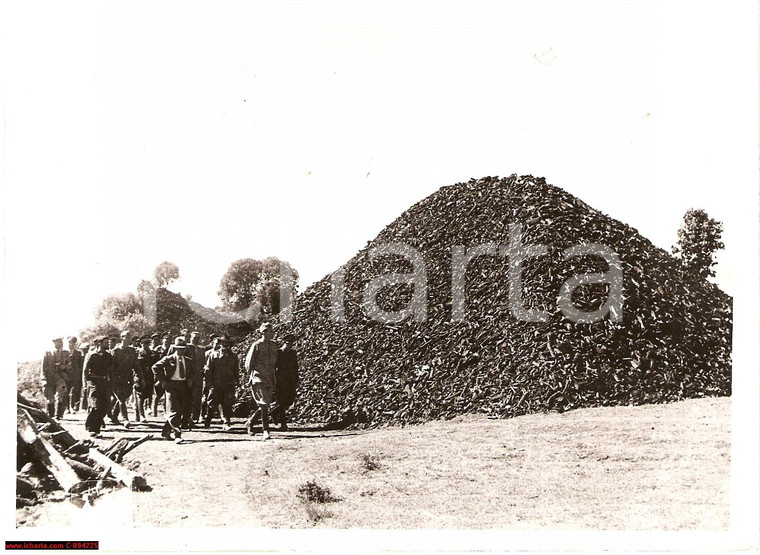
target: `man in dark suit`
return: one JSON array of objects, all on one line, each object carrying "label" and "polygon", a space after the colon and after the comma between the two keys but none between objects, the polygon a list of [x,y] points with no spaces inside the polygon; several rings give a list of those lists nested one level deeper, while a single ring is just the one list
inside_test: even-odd
[{"label": "man in dark suit", "polygon": [[[158,405],[162,400],[163,404],[164,412],[167,413],[167,408],[165,395],[163,387],[156,376],[154,376],[154,393],[155,395],[152,402],[152,409],[151,416],[158,416]],[[155,348],[153,350],[158,360],[169,354],[170,342],[170,336],[168,332],[164,332],[160,337],[160,344]]]},{"label": "man in dark suit", "polygon": [[153,365],[160,359],[159,355],[152,350],[150,346],[151,336],[145,335],[140,338],[141,345],[137,350],[137,368],[135,374],[135,380],[134,387],[136,411],[138,420],[143,423],[147,422],[146,411],[151,407],[154,388],[154,376],[152,370]]},{"label": "man in dark suit", "polygon": [[80,400],[82,388],[82,380],[84,356],[82,352],[77,347],[77,338],[73,336],[68,338],[69,366],[66,379],[68,392],[67,399],[68,412],[73,413],[78,412],[80,405]]},{"label": "man in dark suit", "polygon": [[107,338],[103,337],[97,337],[92,344],[97,350],[89,353],[84,364],[83,372],[88,392],[88,413],[85,424],[86,430],[94,437],[99,437],[104,418],[109,408],[110,400],[110,377],[113,371],[113,358],[106,348]]},{"label": "man in dark suit", "polygon": [[194,372],[194,361],[186,355],[186,348],[183,337],[177,337],[173,346],[174,350],[171,355],[166,355],[153,365],[152,369],[158,381],[165,391],[168,407],[167,418],[162,430],[162,436],[166,439],[172,439],[172,432],[176,443],[181,443],[181,426],[182,415],[185,414],[190,401],[190,392],[195,379]]},{"label": "man in dark suit", "polygon": [[53,351],[46,352],[42,361],[40,377],[44,395],[47,401],[47,410],[49,417],[62,419],[67,403],[67,386],[66,379],[70,363],[68,351],[63,350],[63,338],[55,338],[53,341],[55,347]]},{"label": "man in dark suit", "polygon": [[216,408],[220,405],[224,430],[230,430],[232,411],[232,403],[234,399],[238,370],[238,357],[231,349],[231,340],[226,336],[222,336],[220,340],[222,346],[220,350],[211,350],[205,364],[205,375],[209,390],[208,397],[208,411],[204,420],[204,426],[208,428]]}]

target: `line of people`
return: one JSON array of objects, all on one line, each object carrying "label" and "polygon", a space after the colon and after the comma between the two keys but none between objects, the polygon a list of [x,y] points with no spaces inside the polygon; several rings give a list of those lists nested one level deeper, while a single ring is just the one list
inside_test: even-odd
[{"label": "line of people", "polygon": [[[166,417],[161,436],[181,443],[183,431],[202,425],[208,428],[218,409],[221,414],[223,430],[230,430],[238,373],[238,356],[231,350],[232,342],[228,337],[211,334],[211,345],[200,346],[200,332],[183,329],[173,343],[169,333],[146,335],[134,338],[126,330],[118,336],[99,337],[78,350],[76,337],[68,338],[68,350],[63,350],[63,338],[53,339],[54,349],[45,353],[42,361],[41,380],[49,416],[61,419],[65,412],[78,412],[80,405],[89,412],[84,426],[93,437],[99,437],[106,416],[116,425],[130,426],[128,406],[130,399],[134,399],[135,422],[147,422],[147,412],[156,417],[162,400]],[[269,439],[269,409],[276,395],[277,401],[274,417],[283,429],[287,429],[286,412],[295,400],[298,383],[298,360],[293,347],[294,335],[284,336],[282,349],[273,340],[272,325],[266,324],[259,329],[264,336],[250,347],[245,366],[254,399],[262,417],[263,439]],[[254,412],[245,424],[248,432],[253,435]]]}]

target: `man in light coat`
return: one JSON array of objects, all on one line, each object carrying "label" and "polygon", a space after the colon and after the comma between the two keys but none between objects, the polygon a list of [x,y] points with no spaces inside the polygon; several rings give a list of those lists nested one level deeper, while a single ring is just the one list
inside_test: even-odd
[{"label": "man in light coat", "polygon": [[247,354],[244,367],[249,374],[249,382],[254,400],[257,407],[246,424],[249,435],[254,435],[252,427],[253,419],[257,411],[261,410],[261,415],[263,434],[263,440],[269,439],[269,408],[273,401],[275,385],[275,369],[279,346],[272,340],[273,330],[270,323],[263,323],[259,330],[263,336],[251,346]]}]

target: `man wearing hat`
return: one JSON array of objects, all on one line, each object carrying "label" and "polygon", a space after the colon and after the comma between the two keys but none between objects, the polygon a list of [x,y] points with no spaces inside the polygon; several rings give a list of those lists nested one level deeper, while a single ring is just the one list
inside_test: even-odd
[{"label": "man wearing hat", "polygon": [[131,336],[130,332],[125,330],[120,334],[121,342],[111,350],[114,362],[114,368],[112,382],[112,389],[114,397],[110,418],[114,424],[119,424],[119,411],[123,418],[125,427],[128,428],[130,424],[127,407],[127,403],[132,393],[134,376],[137,369],[137,355],[135,350],[131,345]]},{"label": "man wearing hat", "polygon": [[72,335],[68,340],[69,364],[66,377],[67,387],[67,408],[70,413],[78,412],[80,405],[80,399],[82,387],[84,354],[77,348],[78,339]]},{"label": "man wearing hat", "polygon": [[233,400],[237,383],[238,357],[231,349],[231,340],[225,335],[219,338],[221,345],[219,350],[211,350],[205,364],[205,379],[208,389],[208,409],[204,419],[204,426],[208,428],[215,411],[220,404],[224,430],[230,430]]},{"label": "man wearing hat", "polygon": [[[278,354],[278,345],[272,340],[273,332],[271,324],[267,322],[261,325],[259,330],[262,334],[261,338],[252,344],[247,354],[244,367],[249,374],[249,382],[254,400],[261,413],[263,440],[269,439],[269,407],[273,401],[275,382],[275,367]],[[246,423],[247,432],[253,436],[252,422],[257,411],[254,412]]]},{"label": "man wearing hat", "polygon": [[177,337],[175,340],[173,353],[165,356],[153,365],[152,370],[166,393],[168,408],[167,418],[162,431],[162,436],[166,439],[172,439],[172,432],[176,443],[181,443],[181,419],[189,403],[190,392],[195,376],[193,375],[194,363],[186,354],[186,348],[183,337]]},{"label": "man wearing hat", "polygon": [[45,352],[42,360],[40,377],[43,393],[46,399],[48,416],[52,417],[62,418],[67,405],[67,390],[66,381],[69,365],[69,353],[63,349],[63,338],[53,338],[54,350]]},{"label": "man wearing hat", "polygon": [[107,337],[98,337],[92,342],[97,351],[88,353],[84,366],[84,377],[88,393],[88,413],[85,423],[86,430],[94,437],[98,437],[103,424],[103,420],[110,407],[110,395],[109,378],[112,373],[113,359],[106,349]]},{"label": "man wearing hat", "polygon": [[158,357],[150,347],[152,336],[145,335],[140,338],[140,346],[137,350],[137,366],[134,387],[136,406],[136,417],[138,421],[147,422],[145,410],[151,406],[154,386],[154,378],[152,370],[152,366],[158,361]]}]

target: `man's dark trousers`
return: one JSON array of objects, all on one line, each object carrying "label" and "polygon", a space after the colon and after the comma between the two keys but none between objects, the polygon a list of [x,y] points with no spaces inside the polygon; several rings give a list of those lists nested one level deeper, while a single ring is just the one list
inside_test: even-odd
[{"label": "man's dark trousers", "polygon": [[165,386],[168,409],[167,418],[162,430],[162,435],[168,438],[173,431],[175,438],[181,437],[181,431],[182,417],[188,412],[190,401],[190,388],[187,381],[171,380],[166,380]]}]

